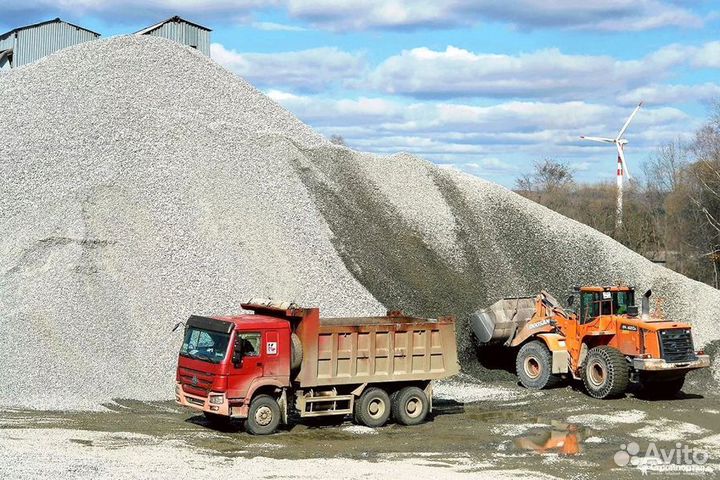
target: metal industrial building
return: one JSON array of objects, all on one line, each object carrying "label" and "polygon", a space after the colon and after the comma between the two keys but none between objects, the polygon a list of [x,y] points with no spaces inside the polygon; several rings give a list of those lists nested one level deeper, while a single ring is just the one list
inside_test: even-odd
[{"label": "metal industrial building", "polygon": [[[98,39],[100,34],[87,29],[61,20],[56,19],[17,28],[0,35],[0,70],[13,68],[30,63],[61,49],[85,42]],[[166,38],[196,49],[210,57],[210,29],[175,16],[137,32],[138,35],[150,35]]]},{"label": "metal industrial building", "polygon": [[17,28],[6,33],[0,35],[0,70],[13,68],[33,62],[58,50],[81,43],[99,38],[100,34],[76,25],[68,23],[56,18],[56,19]]},{"label": "metal industrial building", "polygon": [[161,37],[173,40],[177,42],[197,49],[206,55],[210,57],[210,29],[206,27],[188,21],[176,16],[175,16],[135,33],[141,35],[149,35]]}]

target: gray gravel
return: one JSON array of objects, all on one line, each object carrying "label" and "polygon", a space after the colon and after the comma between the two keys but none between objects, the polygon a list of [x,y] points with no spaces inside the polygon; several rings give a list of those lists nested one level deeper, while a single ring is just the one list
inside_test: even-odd
[{"label": "gray gravel", "polygon": [[[191,49],[154,37],[122,37],[82,44],[0,76],[0,229],[0,336],[7,346],[0,378],[0,405],[40,408],[92,408],[113,398],[170,399],[179,334],[170,334],[171,325],[191,314],[238,313],[241,300],[264,295],[319,306],[329,315],[378,314],[388,305],[424,315],[456,313],[462,322],[472,310],[505,295],[532,293],[546,287],[560,295],[575,283],[626,281],[668,297],[664,310],[672,318],[693,321],[698,345],[719,339],[720,292],[657,266],[601,234],[524,199],[503,188],[468,175],[443,170],[410,155],[381,157],[358,153],[332,145],[256,89]],[[467,347],[462,324],[460,341]]]}]

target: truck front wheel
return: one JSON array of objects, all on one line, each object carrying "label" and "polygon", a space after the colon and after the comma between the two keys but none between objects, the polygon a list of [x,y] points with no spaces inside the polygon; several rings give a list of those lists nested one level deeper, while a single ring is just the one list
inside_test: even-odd
[{"label": "truck front wheel", "polygon": [[389,395],[383,389],[372,387],[365,390],[355,404],[354,409],[354,417],[357,423],[374,428],[384,425],[387,421],[391,412],[391,401]]},{"label": "truck front wheel", "polygon": [[517,354],[516,363],[516,373],[522,385],[531,389],[538,389],[549,388],[554,386],[562,380],[559,376],[552,374],[552,355],[545,343],[539,340],[534,340],[522,346]]},{"label": "truck front wheel", "polygon": [[617,397],[625,392],[629,383],[629,364],[622,353],[616,349],[608,346],[599,346],[590,349],[581,370],[581,375],[587,392],[592,398],[603,399]]},{"label": "truck front wheel", "polygon": [[266,435],[274,433],[280,422],[280,408],[277,402],[272,396],[262,394],[258,396],[251,401],[248,417],[245,421],[245,428],[247,432],[256,435]]},{"label": "truck front wheel", "polygon": [[429,408],[429,401],[424,391],[417,387],[406,387],[397,392],[393,395],[392,404],[392,414],[395,421],[403,425],[416,425],[422,423],[428,414]]}]

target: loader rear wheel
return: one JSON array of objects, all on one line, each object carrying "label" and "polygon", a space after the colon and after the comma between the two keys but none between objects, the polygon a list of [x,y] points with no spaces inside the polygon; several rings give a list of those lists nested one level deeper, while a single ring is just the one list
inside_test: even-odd
[{"label": "loader rear wheel", "polygon": [[252,400],[249,408],[248,417],[245,421],[245,430],[254,435],[266,435],[274,433],[280,422],[280,408],[276,400],[269,395],[258,395],[258,396]]},{"label": "loader rear wheel", "polygon": [[587,392],[592,398],[603,399],[617,397],[625,393],[629,383],[629,364],[622,353],[616,349],[608,346],[600,346],[590,349],[581,369],[581,375]]},{"label": "loader rear wheel", "polygon": [[355,404],[354,418],[357,423],[374,428],[384,425],[387,421],[391,412],[391,401],[389,395],[382,389],[376,387],[372,387],[365,390]]},{"label": "loader rear wheel", "polygon": [[421,388],[414,387],[406,387],[395,393],[392,398],[392,416],[395,421],[403,425],[417,425],[423,422],[427,415],[429,410],[429,402],[426,394]]},{"label": "loader rear wheel", "polygon": [[656,380],[640,377],[640,381],[643,393],[646,397],[664,399],[675,397],[681,390],[685,381],[685,375],[671,380]]},{"label": "loader rear wheel", "polygon": [[536,340],[528,343],[522,346],[517,355],[516,362],[516,372],[521,384],[527,388],[534,389],[550,388],[558,384],[562,379],[558,376],[552,374],[552,354],[543,341]]}]

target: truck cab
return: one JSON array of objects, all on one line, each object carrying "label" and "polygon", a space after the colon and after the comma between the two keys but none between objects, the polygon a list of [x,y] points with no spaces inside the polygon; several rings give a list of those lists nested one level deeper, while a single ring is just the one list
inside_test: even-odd
[{"label": "truck cab", "polygon": [[286,320],[260,315],[242,315],[234,317],[212,317],[192,316],[187,321],[182,345],[179,353],[176,380],[176,401],[182,405],[213,414],[229,416],[234,412],[239,415],[249,408],[249,400],[258,389],[269,388],[274,389],[290,386],[290,324]]}]

